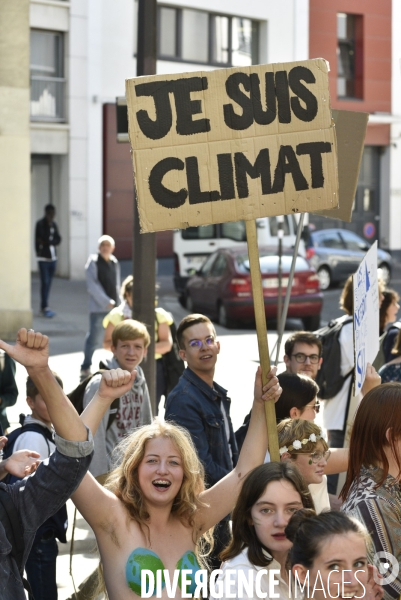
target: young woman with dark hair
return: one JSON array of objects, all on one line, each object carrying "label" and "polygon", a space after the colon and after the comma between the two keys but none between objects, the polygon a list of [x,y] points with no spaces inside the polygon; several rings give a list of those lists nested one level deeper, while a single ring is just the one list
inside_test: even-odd
[{"label": "young woman with dark hair", "polygon": [[278,424],[282,419],[291,418],[296,419],[301,418],[307,420],[313,421],[320,410],[320,403],[317,397],[319,390],[318,384],[311,378],[302,374],[295,374],[287,372],[282,372],[278,377],[282,389],[282,393],[276,405],[276,419]]},{"label": "young woman with dark hair", "polygon": [[[351,435],[349,461],[346,481],[340,495],[344,502],[342,508],[346,513],[353,516],[363,523],[372,536],[372,548],[367,550],[369,559],[379,552],[389,552],[399,564],[401,560],[401,495],[400,490],[401,468],[401,383],[385,383],[371,390],[362,400],[357,411]],[[395,579],[384,586],[384,598],[388,600],[399,597],[401,593],[401,573]]]},{"label": "young woman with dark hair", "polygon": [[[307,487],[297,469],[287,463],[268,463],[255,468],[245,479],[232,516],[232,541],[220,556],[223,561],[222,572],[215,585],[227,586],[228,574],[233,582],[231,589],[237,593],[236,597],[251,600],[269,592],[269,570],[280,570],[279,583],[275,590],[281,600],[288,600],[290,594],[287,558],[292,543],[285,536],[284,530],[292,515],[301,508],[313,508],[313,502]],[[247,589],[241,589],[240,579],[245,579],[250,583]],[[263,568],[267,571],[258,577],[260,584],[256,584],[256,577]],[[213,600],[216,596],[212,593],[210,597]]]},{"label": "young woman with dark hair", "polygon": [[362,598],[379,600],[384,592],[380,585],[375,582],[374,577],[378,579],[377,571],[367,562],[367,547],[370,543],[369,536],[365,528],[357,521],[338,511],[327,512],[317,515],[311,510],[299,510],[291,519],[285,530],[286,537],[293,543],[289,555],[292,571],[301,584],[305,585],[306,598],[312,598],[319,600],[330,598]]}]

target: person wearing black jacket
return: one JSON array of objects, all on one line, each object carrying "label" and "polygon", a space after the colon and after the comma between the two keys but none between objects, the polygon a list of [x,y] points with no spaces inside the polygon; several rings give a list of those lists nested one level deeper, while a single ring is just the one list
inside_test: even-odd
[{"label": "person wearing black jacket", "polygon": [[5,433],[10,424],[7,417],[6,409],[16,404],[18,394],[18,388],[15,380],[16,366],[14,361],[9,355],[0,349],[0,436],[3,435],[1,428]]},{"label": "person wearing black jacket", "polygon": [[45,216],[36,223],[35,234],[35,246],[37,257],[41,281],[41,313],[44,317],[51,318],[57,314],[48,307],[48,300],[52,279],[56,269],[57,261],[56,246],[60,244],[61,240],[57,225],[54,220],[55,212],[55,208],[52,204],[45,205]]}]

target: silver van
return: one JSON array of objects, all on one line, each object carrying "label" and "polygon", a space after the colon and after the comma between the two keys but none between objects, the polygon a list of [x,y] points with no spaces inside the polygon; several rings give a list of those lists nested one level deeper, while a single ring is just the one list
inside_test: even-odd
[{"label": "silver van", "polygon": [[[181,301],[184,301],[186,283],[190,276],[199,269],[207,256],[219,248],[234,247],[246,241],[246,230],[244,221],[237,221],[211,225],[192,227],[174,231],[173,246],[175,262],[174,285]],[[278,240],[277,234],[279,225],[277,217],[266,217],[257,219],[258,244],[262,246],[278,246]],[[287,248],[293,247],[295,243],[297,224],[297,215],[284,215],[283,230],[283,246]],[[301,239],[299,254],[305,257],[305,245]]]}]

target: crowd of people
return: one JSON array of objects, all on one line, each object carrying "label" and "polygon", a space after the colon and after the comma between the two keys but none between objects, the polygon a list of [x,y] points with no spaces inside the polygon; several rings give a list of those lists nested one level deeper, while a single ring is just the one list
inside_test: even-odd
[{"label": "crowd of people", "polygon": [[[112,296],[118,284],[117,268],[109,266],[114,243],[101,237],[98,255],[88,262],[91,286],[109,285],[102,307],[92,319],[87,339],[80,392],[83,412],[79,415],[63,390],[62,380],[48,368],[48,337],[32,330],[20,329],[15,346],[0,341],[9,369],[15,359],[27,369],[27,403],[31,412],[8,437],[0,431],[0,444],[6,456],[0,464],[0,599],[13,600],[25,599],[24,584],[34,600],[57,600],[55,573],[58,540],[65,541],[65,502],[69,497],[95,532],[102,565],[83,582],[74,597],[80,600],[103,593],[112,600],[140,597],[171,597],[248,598],[347,597],[394,600],[401,596],[401,575],[396,567],[401,561],[401,412],[398,408],[401,394],[397,365],[401,365],[401,329],[393,325],[399,307],[396,292],[381,289],[379,373],[369,364],[355,416],[350,415],[352,390],[352,284],[347,280],[340,302],[346,316],[339,335],[341,381],[337,395],[324,400],[324,430],[315,421],[323,402],[319,400],[318,373],[324,363],[321,338],[311,332],[296,331],[285,341],[284,372],[277,375],[273,366],[264,384],[258,367],[246,419],[236,432],[231,421],[229,392],[214,380],[220,345],[213,323],[203,314],[186,315],[175,332],[180,356],[187,366],[174,389],[166,396],[164,420],[153,416],[148,390],[141,365],[153,334],[158,338],[157,354],[169,351],[173,342],[169,314],[163,311],[150,332],[145,325],[131,318],[132,277],[123,282],[121,306]],[[264,403],[275,401],[280,462],[271,462]],[[93,376],[90,370],[93,347],[102,340],[113,356]],[[329,479],[346,472],[344,486]],[[353,423],[348,447],[346,426],[351,418]],[[384,364],[388,357],[389,335],[391,339],[390,364]]]}]

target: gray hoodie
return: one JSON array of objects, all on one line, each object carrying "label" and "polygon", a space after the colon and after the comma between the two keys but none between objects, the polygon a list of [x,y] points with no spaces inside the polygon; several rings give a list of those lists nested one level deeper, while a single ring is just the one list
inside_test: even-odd
[{"label": "gray hoodie", "polygon": [[[116,458],[112,455],[116,446],[126,435],[132,433],[136,428],[152,423],[152,415],[148,388],[141,366],[136,366],[137,375],[132,387],[125,395],[120,398],[120,403],[114,421],[107,430],[110,412],[110,408],[105,414],[94,437],[95,453],[89,470],[95,477],[107,473],[115,466]],[[86,388],[83,403],[85,408],[97,391],[100,385],[101,375],[97,375],[90,380]],[[114,357],[104,362],[108,368],[115,369],[121,367]]]}]

